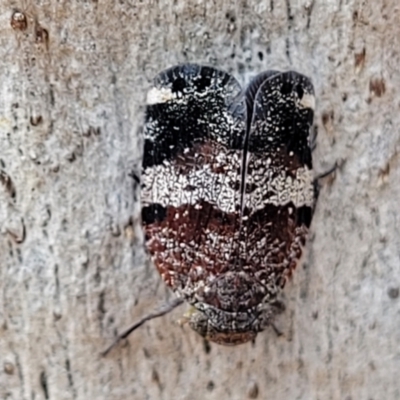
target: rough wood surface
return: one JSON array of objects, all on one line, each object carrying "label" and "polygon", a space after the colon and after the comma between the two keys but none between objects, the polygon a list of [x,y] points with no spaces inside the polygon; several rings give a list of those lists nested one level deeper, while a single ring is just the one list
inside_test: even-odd
[{"label": "rough wood surface", "polygon": [[[360,0],[178,1],[107,1],[3,0],[0,7],[0,398],[9,400],[198,399],[400,399],[400,261],[400,169],[398,153],[400,146],[400,8],[398,0],[364,1]],[[131,174],[140,159],[140,139],[137,134],[141,122],[145,93],[156,72],[182,61],[212,64],[232,73],[243,82],[260,71],[271,68],[294,69],[313,78],[317,96],[316,125],[319,133],[314,156],[316,171],[324,171],[340,158],[344,161],[335,178],[322,188],[304,266],[298,268],[286,290],[287,308],[276,323],[285,335],[277,337],[271,329],[259,335],[256,343],[228,348],[205,344],[199,336],[176,322],[185,310],[181,308],[147,324],[105,358],[99,355],[119,331],[169,297],[155,270],[145,260],[138,218],[137,194]],[[17,8],[26,16],[26,30],[23,16],[13,14]]]}]

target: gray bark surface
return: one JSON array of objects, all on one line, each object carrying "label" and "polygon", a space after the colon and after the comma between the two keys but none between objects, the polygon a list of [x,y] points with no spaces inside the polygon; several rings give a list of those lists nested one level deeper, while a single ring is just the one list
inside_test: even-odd
[{"label": "gray bark surface", "polygon": [[[364,1],[360,0],[178,1],[107,1],[3,0],[0,9],[0,399],[14,400],[231,399],[400,399],[400,260],[400,166],[398,153],[400,148],[400,8],[398,0]],[[145,94],[156,72],[182,62],[204,63],[229,71],[243,83],[265,69],[294,69],[313,78],[317,100],[315,123],[319,133],[314,158],[316,172],[324,172],[338,160],[343,161],[334,179],[328,179],[321,191],[307,253],[285,289],[286,310],[276,321],[283,335],[278,338],[270,328],[258,336],[256,342],[230,348],[206,343],[188,327],[176,323],[186,309],[184,305],[170,314],[146,324],[104,358],[99,354],[122,329],[170,297],[154,268],[149,264],[142,246],[137,189],[130,175],[140,163],[141,143],[138,133],[142,120]],[[17,8],[26,16],[27,27],[14,14]]]}]

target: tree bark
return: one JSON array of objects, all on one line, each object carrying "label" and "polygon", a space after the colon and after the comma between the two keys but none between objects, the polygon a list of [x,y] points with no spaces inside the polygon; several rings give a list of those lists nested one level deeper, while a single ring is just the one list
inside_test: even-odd
[{"label": "tree bark", "polygon": [[[398,0],[365,1],[353,0],[185,1],[80,1],[74,2],[5,0],[0,3],[0,294],[0,398],[9,400],[126,399],[400,399],[400,301],[399,297],[400,199],[399,131],[400,121],[400,9]],[[103,359],[100,354],[124,328],[171,297],[145,255],[139,219],[138,189],[132,174],[139,170],[141,151],[140,131],[145,94],[156,72],[184,61],[212,65],[230,72],[243,83],[266,69],[297,70],[313,79],[317,100],[315,126],[319,133],[314,158],[315,171],[324,172],[338,160],[342,161],[334,179],[328,179],[321,191],[306,255],[285,289],[286,309],[276,322],[283,335],[278,338],[271,329],[258,335],[256,342],[231,348],[205,343],[200,336],[176,322],[185,310],[185,305],[161,318],[148,322]]]}]

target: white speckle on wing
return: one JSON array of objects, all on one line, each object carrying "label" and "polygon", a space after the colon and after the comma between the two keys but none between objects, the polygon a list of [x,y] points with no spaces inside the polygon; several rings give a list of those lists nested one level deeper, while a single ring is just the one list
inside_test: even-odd
[{"label": "white speckle on wing", "polygon": [[[240,170],[241,161],[239,153],[231,153],[229,157],[230,163],[230,168],[219,173],[214,171],[206,164],[191,170],[184,174],[171,162],[166,161],[161,165],[154,166],[145,170],[142,176],[143,187],[142,194],[143,205],[156,203],[166,207],[178,207],[184,205],[192,205],[197,209],[201,209],[203,201],[214,205],[223,212],[231,213],[235,211],[240,200],[240,174],[236,171]],[[294,176],[289,174],[285,169],[278,169],[273,167],[263,159],[257,158],[253,160],[249,157],[251,161],[249,173],[247,175],[247,185],[253,189],[245,195],[245,206],[254,211],[261,210],[268,204],[282,206],[292,202],[295,207],[308,206],[313,206],[314,202],[313,171],[306,166],[297,169]],[[221,161],[226,162],[225,157],[221,157]]]},{"label": "white speckle on wing", "polygon": [[299,105],[302,106],[304,108],[308,108],[314,110],[315,108],[315,99],[314,95],[306,93],[305,93],[301,99],[300,98]]},{"label": "white speckle on wing", "polygon": [[171,89],[165,87],[159,88],[154,87],[148,91],[147,95],[146,104],[149,105],[154,105],[156,104],[165,103],[175,98],[175,96]]}]

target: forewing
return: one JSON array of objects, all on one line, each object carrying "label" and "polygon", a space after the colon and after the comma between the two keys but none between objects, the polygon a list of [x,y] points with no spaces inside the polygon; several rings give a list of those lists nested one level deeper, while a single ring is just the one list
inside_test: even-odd
[{"label": "forewing", "polygon": [[245,189],[243,199],[243,223],[241,229],[241,253],[240,257],[243,267],[256,276],[261,284],[270,287],[269,291],[274,291],[283,286],[288,276],[300,257],[311,220],[315,201],[311,153],[309,142],[309,133],[313,118],[314,100],[313,86],[308,78],[295,72],[277,73],[273,72],[263,80],[256,78],[247,90],[248,96],[256,91],[252,112],[251,126],[246,142],[246,150]]},{"label": "forewing", "polygon": [[194,65],[176,66],[159,74],[148,94],[144,134],[144,150],[142,180],[142,217],[147,247],[155,264],[166,283],[181,295],[188,298],[199,288],[210,273],[215,275],[226,269],[230,253],[235,245],[235,237],[238,233],[240,178],[245,133],[246,109],[239,85],[233,77],[226,73],[213,68]]}]

